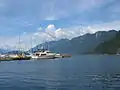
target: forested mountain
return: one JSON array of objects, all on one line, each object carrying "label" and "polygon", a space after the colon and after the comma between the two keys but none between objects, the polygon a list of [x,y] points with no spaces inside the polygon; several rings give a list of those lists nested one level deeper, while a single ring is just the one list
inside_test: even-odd
[{"label": "forested mountain", "polygon": [[93,53],[104,54],[113,54],[120,53],[120,31],[118,32],[117,32],[116,36],[113,38],[107,41],[102,43],[95,48],[95,52]]}]

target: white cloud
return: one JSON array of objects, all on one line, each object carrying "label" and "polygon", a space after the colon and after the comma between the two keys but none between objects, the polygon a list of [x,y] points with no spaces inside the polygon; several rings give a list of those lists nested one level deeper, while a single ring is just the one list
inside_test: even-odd
[{"label": "white cloud", "polygon": [[60,38],[64,36],[65,34],[65,32],[60,28],[56,30],[55,33],[55,35],[58,39],[60,36]]},{"label": "white cloud", "polygon": [[49,30],[55,30],[55,25],[53,24],[49,24],[46,29]]}]

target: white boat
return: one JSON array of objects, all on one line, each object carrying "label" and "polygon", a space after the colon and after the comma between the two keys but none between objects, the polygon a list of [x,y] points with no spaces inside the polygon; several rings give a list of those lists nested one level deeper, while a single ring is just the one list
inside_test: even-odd
[{"label": "white boat", "polygon": [[6,56],[7,55],[0,54],[1,59],[2,58]]},{"label": "white boat", "polygon": [[55,57],[55,53],[52,53],[48,50],[42,50],[38,51],[32,54],[31,57],[33,59],[54,59]]}]

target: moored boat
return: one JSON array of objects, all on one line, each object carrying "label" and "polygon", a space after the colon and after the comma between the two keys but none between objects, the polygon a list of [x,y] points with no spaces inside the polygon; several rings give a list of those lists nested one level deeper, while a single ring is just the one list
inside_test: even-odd
[{"label": "moored boat", "polygon": [[27,56],[23,54],[12,54],[8,56],[11,60],[30,60],[32,58],[29,56]]},{"label": "moored boat", "polygon": [[62,58],[62,55],[60,54],[55,54],[55,58]]},{"label": "moored boat", "polygon": [[31,55],[32,60],[33,59],[38,59],[36,60],[41,59],[54,59],[55,57],[55,53],[52,53],[48,50],[40,50],[36,52]]}]

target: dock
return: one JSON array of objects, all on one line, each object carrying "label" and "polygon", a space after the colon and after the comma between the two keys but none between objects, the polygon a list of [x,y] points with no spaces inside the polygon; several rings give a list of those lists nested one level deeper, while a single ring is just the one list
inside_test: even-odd
[{"label": "dock", "polygon": [[[18,57],[14,57],[6,56],[0,56],[0,61],[14,61],[27,60],[35,60],[33,58],[29,56],[30,57],[26,56],[21,56],[19,55]],[[56,56],[52,59],[59,58],[68,58],[72,56],[69,54],[59,54],[59,56],[58,54],[56,58]],[[46,59],[48,59],[47,57]],[[41,59],[42,59],[42,58],[41,57]]]}]

